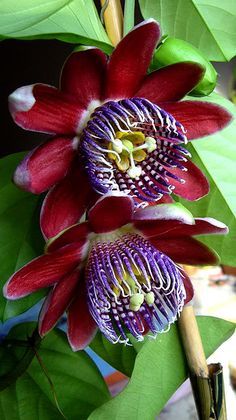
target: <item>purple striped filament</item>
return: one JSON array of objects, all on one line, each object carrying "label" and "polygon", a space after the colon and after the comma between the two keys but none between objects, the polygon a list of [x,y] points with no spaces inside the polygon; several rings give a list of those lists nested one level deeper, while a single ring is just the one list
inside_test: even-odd
[{"label": "purple striped filament", "polygon": [[114,343],[129,343],[128,334],[132,334],[138,341],[142,340],[148,329],[155,335],[166,330],[176,319],[183,307],[186,295],[180,268],[166,255],[160,252],[145,239],[137,234],[133,233],[126,233],[111,240],[98,239],[93,244],[89,256],[86,269],[86,279],[89,309],[98,327],[108,340]]},{"label": "purple striped filament", "polygon": [[119,191],[139,198],[142,202],[149,201],[156,201],[166,194],[171,194],[174,188],[173,180],[181,183],[185,181],[171,171],[176,168],[186,172],[185,162],[187,161],[186,156],[190,156],[189,152],[180,144],[187,143],[184,127],[170,114],[148,100],[143,98],[133,98],[116,101],[109,101],[95,110],[82,133],[80,148],[85,164],[87,172],[93,187],[99,194],[104,194],[110,191]]}]

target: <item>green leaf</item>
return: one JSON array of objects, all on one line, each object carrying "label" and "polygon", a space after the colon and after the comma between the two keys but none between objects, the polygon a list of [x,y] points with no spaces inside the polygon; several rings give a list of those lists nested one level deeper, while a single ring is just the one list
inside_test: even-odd
[{"label": "green leaf", "polygon": [[40,200],[38,196],[22,191],[13,184],[11,179],[15,168],[24,156],[24,153],[18,153],[6,157],[0,160],[0,194],[1,198],[0,203],[0,296],[0,319],[5,320],[22,313],[32,306],[44,295],[43,291],[38,292],[22,299],[15,301],[7,301],[2,294],[2,288],[10,276],[18,269],[29,261],[42,253],[44,242],[39,227],[39,206]]},{"label": "green leaf", "polygon": [[[187,378],[187,371],[186,362],[177,329],[176,324],[171,327],[169,332],[161,335],[155,340],[151,340],[145,343],[137,356],[132,376],[126,388],[116,397],[96,410],[90,415],[89,420],[98,420],[123,419],[136,420],[151,419],[155,417],[161,410],[170,397],[175,391]],[[201,316],[203,317],[198,317],[198,323],[207,357],[212,353],[226,340],[232,335],[235,329],[235,324],[218,318]]]},{"label": "green leaf", "polygon": [[[40,347],[41,339],[36,328],[27,340],[21,340],[15,339],[14,334],[14,328],[13,331],[13,338],[12,335],[12,331],[2,342],[0,346],[0,359],[1,363],[0,372],[0,392],[2,391],[12,384],[14,384],[19,377],[24,374],[27,369],[35,356],[35,352]],[[20,349],[20,353],[17,356],[12,353],[12,346],[15,345],[15,349]],[[6,348],[11,350],[6,352]],[[22,354],[23,348],[24,350]]]},{"label": "green leaf", "polygon": [[[229,235],[216,235],[202,236],[201,240],[209,246],[215,249],[220,256],[222,264],[236,266],[235,249],[236,225],[236,195],[235,191],[236,179],[235,163],[236,151],[235,133],[236,131],[236,120],[234,119],[225,129],[215,134],[196,141],[192,141],[189,150],[192,155],[192,159],[201,169],[207,177],[210,182],[210,194],[197,202],[190,202],[186,200],[180,200],[184,206],[188,208],[195,217],[213,217],[225,223],[229,228]],[[209,98],[200,99],[209,102],[214,102],[226,108],[235,116],[235,106],[229,101],[216,94],[212,94]]]},{"label": "green leaf", "polygon": [[[66,418],[72,420],[87,419],[91,412],[102,404],[109,400],[109,393],[106,385],[99,371],[94,363],[84,351],[73,353],[69,346],[65,334],[59,330],[55,330],[42,340],[41,347],[37,351],[38,359],[35,357],[23,375],[13,384],[0,393],[0,416],[1,420],[17,420],[21,418],[25,420],[39,419],[48,420],[57,420],[63,418],[56,406],[57,403]],[[13,329],[8,337],[8,343],[4,344],[0,347],[1,364],[0,365],[0,375],[4,373],[20,359],[25,351],[25,348],[12,345],[10,340],[27,340],[27,337],[31,335],[35,327],[35,323],[28,323],[19,325]],[[49,383],[47,376],[51,379],[53,390]]]},{"label": "green leaf", "polygon": [[204,53],[209,60],[218,61],[228,61],[235,56],[235,51],[236,35],[235,31],[236,21],[236,13],[235,2],[231,0],[226,0],[223,2],[219,0],[139,0],[139,2],[142,14],[145,19],[152,17],[159,21],[161,25],[163,33],[173,37],[182,39],[191,43]]},{"label": "green leaf", "polygon": [[30,0],[1,0],[0,11],[0,33],[3,38],[38,39],[47,39],[54,38],[73,43],[81,43],[87,45],[96,45],[101,47],[109,53],[112,48],[110,42],[102,25],[99,19],[96,8],[92,0],[42,0],[38,1]]},{"label": "green leaf", "polygon": [[135,0],[127,0],[125,1],[124,10],[124,36],[134,27],[135,13]]},{"label": "green leaf", "polygon": [[125,346],[122,344],[113,344],[106,339],[99,331],[96,336],[90,345],[90,348],[96,352],[99,356],[116,369],[128,376],[131,376],[133,370],[135,359],[137,352],[133,346]]}]

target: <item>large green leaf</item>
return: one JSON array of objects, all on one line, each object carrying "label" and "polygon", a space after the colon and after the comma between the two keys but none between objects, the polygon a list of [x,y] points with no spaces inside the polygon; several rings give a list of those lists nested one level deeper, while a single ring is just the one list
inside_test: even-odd
[{"label": "large green leaf", "polygon": [[50,38],[56,38],[65,41],[75,43],[82,43],[88,45],[96,45],[100,46],[108,52],[111,50],[110,42],[100,21],[93,0],[41,0],[37,1],[31,0],[1,0],[0,11],[0,33],[3,38],[19,38],[23,39]]},{"label": "large green leaf", "polygon": [[202,51],[209,60],[220,61],[226,61],[231,59],[235,55],[236,31],[235,33],[236,21],[236,6],[234,0],[226,0],[223,2],[219,0],[139,0],[141,11],[144,18],[154,18],[160,22],[164,34],[185,40],[191,43]]},{"label": "large green leaf", "polygon": [[128,376],[131,376],[133,370],[135,359],[137,352],[133,346],[125,346],[122,344],[113,344],[108,341],[99,331],[95,338],[89,346],[102,358],[116,369]]},{"label": "large green leaf", "polygon": [[[109,393],[101,374],[92,360],[84,351],[73,353],[68,344],[65,334],[58,330],[53,330],[42,342],[37,352],[41,362],[35,357],[27,369],[21,377],[0,393],[0,416],[1,420],[17,420],[21,418],[25,420],[41,419],[45,420],[57,420],[63,418],[56,406],[56,400],[66,419],[72,420],[85,420],[94,409],[104,403],[109,399]],[[12,346],[10,341],[0,347],[0,377],[14,367],[19,360],[22,364],[22,357],[25,351],[23,347]],[[26,340],[31,334],[36,325],[32,323],[17,325],[7,338],[9,340]],[[46,373],[50,379],[54,389],[54,393],[47,378]]]},{"label": "large green leaf", "polygon": [[11,275],[18,269],[26,263],[43,252],[43,240],[40,232],[38,220],[39,220],[39,197],[21,190],[14,186],[11,180],[15,168],[20,161],[24,157],[24,153],[18,153],[6,157],[0,160],[0,194],[1,198],[0,203],[0,319],[5,320],[11,317],[16,316],[24,312],[40,299],[45,294],[41,291],[24,298],[17,301],[7,301],[2,294],[2,287]]},{"label": "large green leaf", "polygon": [[135,0],[127,0],[129,1],[125,1],[124,10],[124,28],[123,33],[124,31],[124,36],[133,28],[135,19]]},{"label": "large green leaf", "polygon": [[[214,235],[202,237],[204,242],[215,249],[221,258],[221,262],[226,265],[236,266],[235,248],[236,226],[236,172],[235,168],[236,154],[236,120],[234,119],[230,125],[223,130],[211,136],[192,142],[189,149],[192,154],[192,159],[202,170],[210,181],[210,192],[208,196],[196,202],[190,202],[185,200],[181,200],[182,204],[190,210],[195,217],[213,217],[223,222],[228,226],[230,231],[228,235]],[[204,99],[205,101],[218,103],[229,110],[235,116],[236,107],[229,101],[216,94],[213,94],[209,97]]]},{"label": "large green leaf", "polygon": [[[97,409],[90,415],[89,420],[99,420],[122,419],[137,420],[150,419],[154,418],[161,410],[170,397],[187,377],[187,370],[185,358],[178,333],[176,324],[171,327],[169,332],[161,335],[155,340],[148,341],[143,345],[136,358],[135,364],[132,376],[126,388],[115,398]],[[198,317],[198,323],[207,357],[212,353],[226,340],[232,335],[235,329],[235,324],[230,322],[212,317]]]}]

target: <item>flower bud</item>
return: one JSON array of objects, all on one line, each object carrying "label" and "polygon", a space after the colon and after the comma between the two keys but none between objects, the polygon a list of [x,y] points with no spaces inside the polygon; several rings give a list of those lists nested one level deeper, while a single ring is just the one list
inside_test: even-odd
[{"label": "flower bud", "polygon": [[217,77],[217,73],[215,69],[211,63],[205,58],[199,50],[189,43],[185,41],[179,39],[168,37],[164,41],[156,51],[154,54],[153,60],[151,68],[152,71],[165,66],[179,62],[190,61],[198,63],[202,65],[205,69],[205,75],[199,83],[194,89],[191,94],[195,96],[202,96],[209,95],[214,89],[216,85]]}]

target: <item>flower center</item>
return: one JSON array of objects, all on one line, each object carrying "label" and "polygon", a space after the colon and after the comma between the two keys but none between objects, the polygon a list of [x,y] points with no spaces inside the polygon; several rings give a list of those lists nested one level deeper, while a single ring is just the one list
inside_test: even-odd
[{"label": "flower center", "polygon": [[185,290],[183,284],[181,271],[172,260],[152,246],[148,241],[137,234],[124,232],[109,242],[108,237],[100,237],[93,241],[89,254],[86,270],[86,281],[89,307],[91,314],[101,330],[108,339],[113,342],[128,342],[127,330],[138,340],[142,340],[144,331],[151,330],[153,334],[163,331],[174,321],[183,307],[185,296]]},{"label": "flower center", "polygon": [[141,166],[136,166],[136,162],[141,162],[145,160],[147,153],[151,153],[157,148],[155,139],[151,137],[146,137],[141,131],[133,132],[134,133],[117,131],[115,134],[115,137],[113,141],[109,143],[108,148],[109,150],[108,155],[109,159],[114,160],[119,170],[123,172],[127,171],[128,175],[132,178],[140,177],[142,170]]},{"label": "flower center", "polygon": [[136,276],[136,282],[126,271],[122,280],[118,275],[117,279],[119,283],[119,288],[114,285],[113,290],[118,300],[122,291],[124,296],[129,296],[129,309],[135,312],[139,311],[145,301],[149,305],[153,305],[155,300],[155,294],[151,291],[147,292],[139,286],[145,283],[145,279],[135,267],[131,267]]},{"label": "flower center", "polygon": [[[143,98],[134,98],[117,101],[111,101],[104,104],[95,110],[82,133],[80,148],[87,172],[93,187],[98,193],[103,194],[113,190],[138,197],[142,202],[159,200],[165,194],[170,194],[175,187],[172,182],[184,182],[179,173],[186,170],[184,164],[187,160],[185,156],[190,156],[189,152],[180,144],[187,142],[184,127],[171,115],[158,106]],[[179,170],[177,175],[173,168]]]}]

